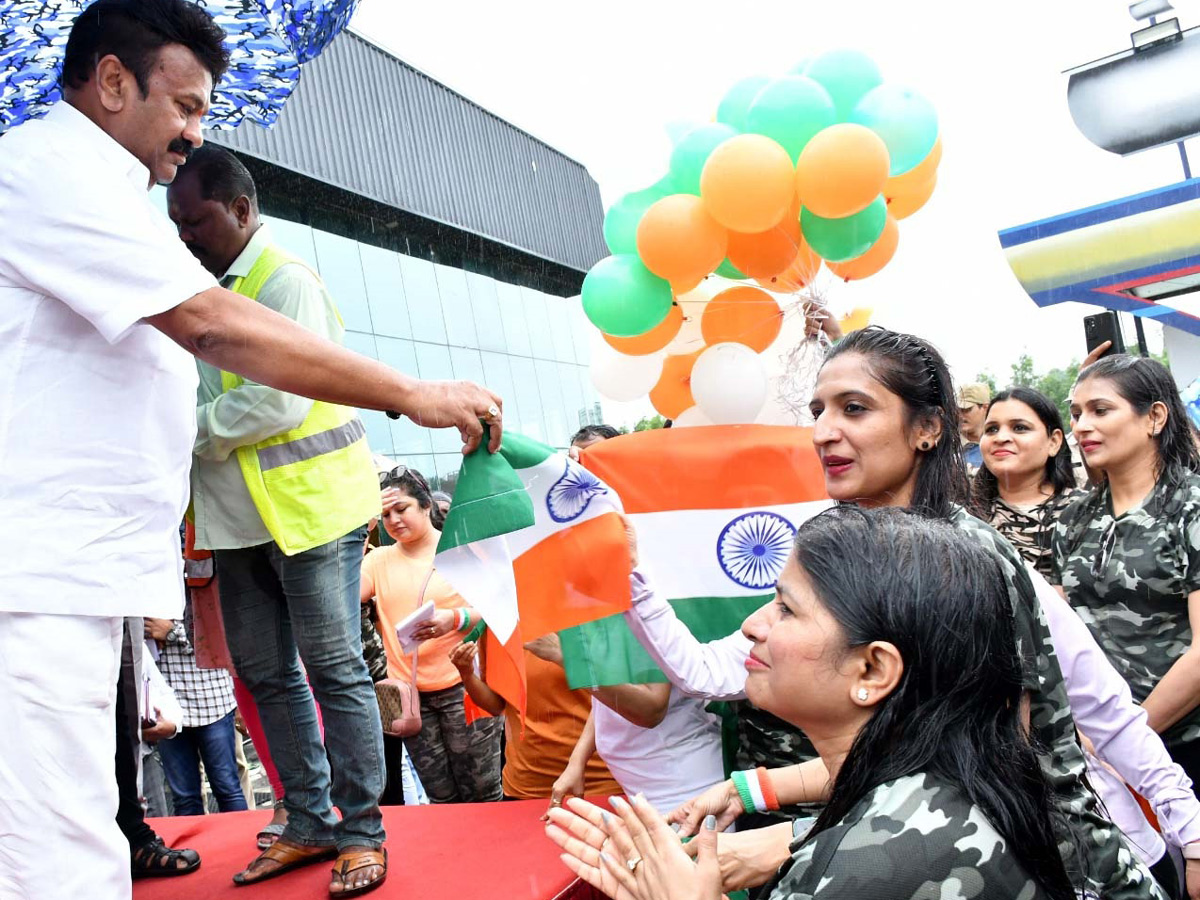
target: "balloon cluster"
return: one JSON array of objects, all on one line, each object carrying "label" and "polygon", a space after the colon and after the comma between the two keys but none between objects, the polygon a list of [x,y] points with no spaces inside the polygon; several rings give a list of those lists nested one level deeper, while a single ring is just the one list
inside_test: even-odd
[{"label": "balloon cluster", "polygon": [[[647,393],[656,410],[682,424],[753,422],[766,399],[767,379],[760,355],[779,335],[784,314],[772,292],[795,293],[814,281],[822,266],[847,282],[878,273],[895,255],[899,237],[897,222],[919,210],[933,194],[941,151],[936,112],[928,101],[912,90],[885,83],[874,61],[856,50],[836,50],[806,61],[781,78],[751,77],[735,83],[720,102],[714,122],[691,129],[673,146],[667,175],[648,188],[623,196],[606,212],[603,235],[611,253],[588,272],[581,291],[584,312],[605,338],[593,358],[592,377],[598,391],[614,400],[633,400]],[[711,297],[695,299],[696,287],[711,274],[748,283],[730,286]],[[702,349],[684,353],[698,336],[680,337],[698,322]]]}]

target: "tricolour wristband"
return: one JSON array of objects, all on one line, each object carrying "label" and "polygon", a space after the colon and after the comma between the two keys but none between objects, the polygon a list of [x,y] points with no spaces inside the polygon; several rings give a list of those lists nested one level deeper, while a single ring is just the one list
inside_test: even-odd
[{"label": "tricolour wristband", "polygon": [[765,804],[765,811],[772,811],[780,809],[780,805],[768,772],[765,767],[759,767],[756,769],[757,779]]},{"label": "tricolour wristband", "polygon": [[466,608],[459,608],[459,612],[461,616],[461,620],[458,629],[459,632],[466,632],[470,630],[471,622],[471,618],[469,613]]},{"label": "tricolour wristband", "polygon": [[748,785],[748,780],[745,772],[739,771],[734,771],[731,775],[732,782],[741,800],[745,812],[749,813],[755,811],[754,799]]},{"label": "tricolour wristband", "polygon": [[732,773],[731,777],[745,808],[746,812],[765,812],[768,808],[757,777],[754,770],[736,771]]}]

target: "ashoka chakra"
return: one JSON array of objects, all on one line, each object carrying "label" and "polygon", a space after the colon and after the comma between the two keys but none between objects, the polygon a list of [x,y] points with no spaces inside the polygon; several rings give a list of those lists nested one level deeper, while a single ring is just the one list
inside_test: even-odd
[{"label": "ashoka chakra", "polygon": [[742,587],[753,589],[766,589],[774,586],[791,550],[796,530],[788,520],[778,514],[767,511],[757,511],[740,515],[727,524],[719,535],[717,543],[717,556],[722,569],[729,578]]},{"label": "ashoka chakra", "polygon": [[603,484],[587,470],[568,461],[563,474],[548,491],[546,500],[547,510],[552,520],[558,523],[569,522],[581,516],[589,504],[592,498],[607,491]]}]

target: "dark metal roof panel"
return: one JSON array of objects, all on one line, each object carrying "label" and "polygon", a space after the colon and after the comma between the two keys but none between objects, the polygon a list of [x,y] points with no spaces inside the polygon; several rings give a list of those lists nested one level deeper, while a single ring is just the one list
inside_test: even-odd
[{"label": "dark metal roof panel", "polygon": [[597,184],[581,165],[357,35],[344,31],[320,57],[305,66],[299,85],[271,131],[252,126],[207,134],[214,142],[386,204],[517,248],[582,272],[607,254],[602,234],[603,211]]}]

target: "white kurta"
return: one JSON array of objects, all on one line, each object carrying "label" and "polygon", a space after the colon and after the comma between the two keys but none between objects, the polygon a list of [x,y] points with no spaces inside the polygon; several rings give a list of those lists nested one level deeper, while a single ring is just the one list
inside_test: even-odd
[{"label": "white kurta", "polygon": [[179,617],[184,592],[178,528],[186,505],[195,409],[196,370],[190,355],[142,319],[166,311],[216,284],[183,246],[170,224],[148,200],[149,172],[139,161],[77,110],[60,102],[43,118],[19,126],[0,138],[0,549],[0,718],[7,737],[0,745],[0,898],[130,897],[129,847],[116,825],[115,696],[124,616]]}]

